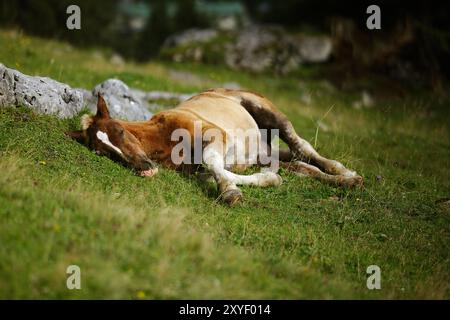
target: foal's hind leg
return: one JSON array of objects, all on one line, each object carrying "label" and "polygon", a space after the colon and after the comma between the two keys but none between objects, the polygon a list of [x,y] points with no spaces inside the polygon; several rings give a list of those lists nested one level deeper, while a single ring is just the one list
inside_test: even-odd
[{"label": "foal's hind leg", "polygon": [[330,184],[343,187],[352,187],[361,185],[363,182],[361,177],[357,175],[353,176],[335,175],[331,175],[323,172],[318,168],[304,162],[296,160],[288,163],[284,162],[280,162],[280,167],[284,168],[297,174],[298,175],[311,177]]},{"label": "foal's hind leg", "polygon": [[312,146],[309,142],[297,135],[291,123],[286,118],[280,129],[280,138],[287,143],[292,154],[293,160],[298,160],[315,165],[320,168],[325,172],[332,175],[341,175],[349,177],[357,176],[356,172],[349,170],[342,164],[336,160],[328,159],[320,155]]},{"label": "foal's hind leg", "polygon": [[[301,138],[296,132],[291,123],[284,114],[279,111],[266,99],[257,99],[243,98],[241,104],[253,117],[261,129],[278,129],[280,137],[289,147],[292,160],[298,160],[310,163],[317,166],[327,173],[333,175],[341,175],[349,177],[357,176],[355,172],[348,169],[339,162],[335,160],[328,159],[322,156],[313,148],[309,142]],[[279,153],[285,161],[289,159],[289,154],[284,151]]]}]

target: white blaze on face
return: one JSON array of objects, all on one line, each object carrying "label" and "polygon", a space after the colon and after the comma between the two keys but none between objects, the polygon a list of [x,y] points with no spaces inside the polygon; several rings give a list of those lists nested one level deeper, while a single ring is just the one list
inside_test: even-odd
[{"label": "white blaze on face", "polygon": [[109,139],[108,135],[106,133],[99,130],[96,135],[99,140],[104,144],[111,148],[120,155],[124,156],[123,155],[122,151],[117,147],[113,145]]}]

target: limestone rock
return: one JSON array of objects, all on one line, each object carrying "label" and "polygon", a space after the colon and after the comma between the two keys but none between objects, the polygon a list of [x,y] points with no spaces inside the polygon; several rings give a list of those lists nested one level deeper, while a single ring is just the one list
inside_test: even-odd
[{"label": "limestone rock", "polygon": [[222,30],[206,29],[202,30],[198,29],[189,30],[169,37],[165,42],[161,52],[161,56],[177,62],[187,62],[222,63],[235,70],[245,70],[257,73],[270,71],[279,74],[285,74],[295,70],[305,63],[322,63],[328,61],[333,51],[333,44],[331,38],[325,35],[310,35],[295,33],[290,33],[280,26],[274,25],[256,25],[252,24],[240,29]]},{"label": "limestone rock", "polygon": [[[173,106],[191,97],[193,95],[159,91],[146,91],[130,88],[123,82],[117,79],[109,79],[98,85],[91,91],[80,88],[72,88],[67,85],[46,77],[29,76],[0,64],[0,107],[23,106],[28,107],[41,114],[50,114],[62,118],[73,117],[86,107],[93,113],[96,113],[97,96],[99,92],[107,103],[112,117],[132,121],[141,121],[150,119],[153,115],[150,110],[158,110]],[[163,105],[157,104],[161,100],[168,100]]]},{"label": "limestone rock", "polygon": [[152,114],[146,107],[148,103],[134,91],[129,88],[125,83],[117,79],[108,79],[94,88],[91,96],[88,101],[88,108],[94,113],[96,109],[97,96],[99,92],[103,97],[108,105],[111,117],[132,121],[147,120],[151,118]]},{"label": "limestone rock", "polygon": [[25,106],[33,109],[37,112],[43,114],[52,114],[62,118],[72,117],[83,109],[83,93],[67,85],[46,77],[32,76],[25,75],[16,70],[10,69],[0,63],[0,107],[15,106]]}]

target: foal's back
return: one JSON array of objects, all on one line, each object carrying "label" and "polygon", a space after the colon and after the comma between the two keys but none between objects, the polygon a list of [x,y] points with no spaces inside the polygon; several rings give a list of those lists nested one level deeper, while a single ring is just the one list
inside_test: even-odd
[{"label": "foal's back", "polygon": [[214,91],[207,91],[197,95],[182,103],[171,111],[178,112],[186,112],[194,115],[200,119],[200,120],[208,122],[217,127],[225,131],[234,130],[238,129],[243,130],[253,129],[257,130],[258,126],[254,119],[240,103],[240,99],[233,96],[227,96]]}]

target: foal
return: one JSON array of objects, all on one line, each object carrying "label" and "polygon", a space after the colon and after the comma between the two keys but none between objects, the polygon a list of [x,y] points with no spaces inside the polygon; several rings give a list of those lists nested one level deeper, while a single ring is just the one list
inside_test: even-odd
[{"label": "foal", "polygon": [[[142,122],[129,122],[112,119],[104,99],[98,95],[97,112],[95,116],[84,115],[81,122],[82,130],[69,132],[71,137],[84,144],[97,153],[128,165],[144,176],[151,177],[157,173],[158,165],[177,170],[202,166],[213,176],[218,185],[221,199],[227,204],[232,205],[242,200],[242,193],[237,185],[276,186],[281,184],[282,179],[277,173],[278,165],[302,176],[309,176],[338,186],[349,187],[362,185],[364,179],[337,161],[328,159],[322,156],[305,140],[298,136],[289,120],[267,99],[257,94],[245,91],[216,88],[206,91],[192,97],[175,108],[156,113],[150,120]],[[278,150],[270,148],[274,131],[288,146],[290,150]],[[242,175],[237,173],[252,165],[271,165],[252,175]]]}]

